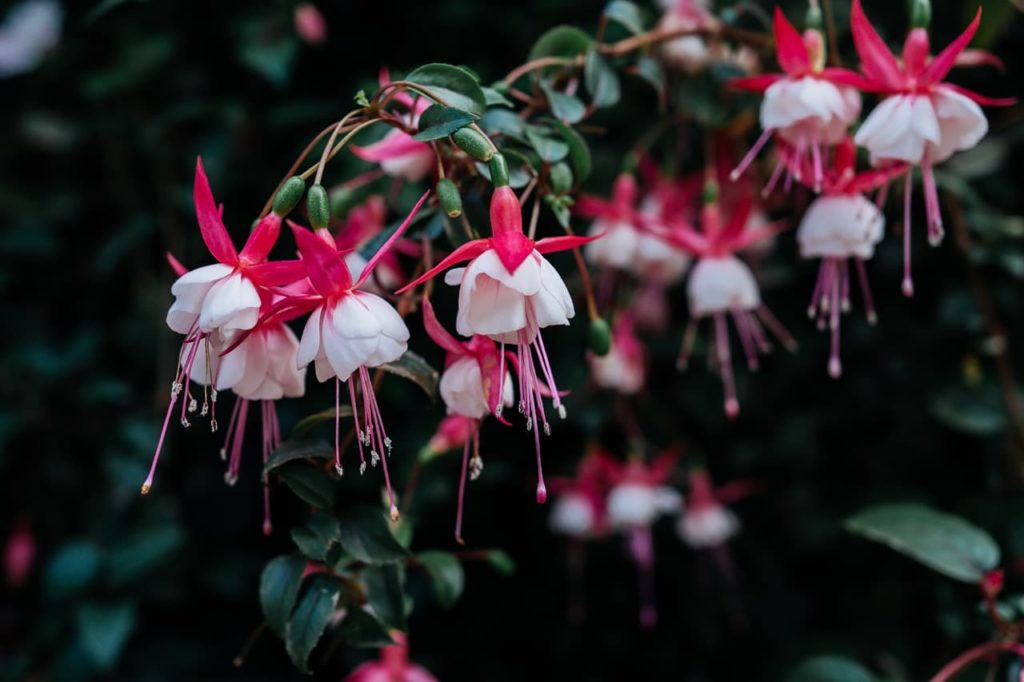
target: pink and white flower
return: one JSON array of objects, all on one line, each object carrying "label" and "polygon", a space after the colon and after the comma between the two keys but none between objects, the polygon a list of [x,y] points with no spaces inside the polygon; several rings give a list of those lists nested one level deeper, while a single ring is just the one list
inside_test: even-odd
[{"label": "pink and white flower", "polygon": [[664,42],[661,47],[661,53],[666,62],[688,73],[695,73],[703,69],[710,60],[710,51],[704,36],[696,34],[701,30],[711,28],[716,21],[708,9],[708,0],[673,0],[669,2],[663,2],[664,11],[658,23],[658,29],[664,31],[692,31],[695,35],[684,35]]},{"label": "pink and white flower", "polygon": [[[555,384],[553,371],[540,332],[543,327],[568,324],[574,313],[572,300],[559,274],[543,255],[580,246],[594,238],[569,236],[532,240],[523,233],[521,206],[514,192],[507,185],[495,188],[490,207],[492,236],[464,244],[416,280],[400,289],[398,294],[422,283],[458,263],[469,260],[468,266],[451,270],[445,276],[445,283],[459,286],[459,300],[456,329],[463,336],[487,336],[501,344],[500,361],[505,359],[504,344],[514,344],[519,383],[520,411],[526,418],[527,429],[534,432],[538,471],[537,500],[542,503],[547,497],[541,464],[539,432],[542,427],[547,434],[550,428],[543,406],[543,398],[549,395],[556,410],[564,417],[565,409]],[[499,368],[499,378],[504,376],[504,370]],[[540,377],[534,360],[540,365]]]},{"label": "pink and white flower", "polygon": [[581,195],[574,207],[574,214],[594,219],[588,231],[589,236],[602,235],[602,238],[585,245],[584,252],[587,261],[597,266],[632,272],[636,258],[640,236],[636,209],[637,187],[634,177],[628,173],[621,173],[615,182],[610,200],[590,195]]},{"label": "pink and white flower", "polygon": [[577,539],[590,539],[603,536],[608,532],[606,501],[609,475],[618,471],[618,465],[604,449],[593,448],[578,463],[575,478],[554,478],[551,483],[555,498],[549,518],[549,525],[553,531]]},{"label": "pink and white flower", "polygon": [[696,549],[712,549],[720,547],[739,532],[740,524],[736,515],[723,504],[720,498],[725,496],[734,499],[749,493],[749,484],[734,484],[721,491],[715,491],[708,473],[703,469],[695,469],[690,475],[687,502],[677,524],[677,530],[681,539],[688,545]]},{"label": "pink and white flower", "polygon": [[345,677],[344,682],[437,682],[436,678],[426,669],[408,660],[408,641],[406,635],[400,631],[394,630],[389,633],[396,644],[392,646],[385,646],[380,649],[380,657],[378,661],[369,661],[362,664]]},{"label": "pink and white flower", "polygon": [[636,336],[633,315],[625,311],[618,314],[612,332],[612,343],[608,353],[602,356],[591,353],[587,355],[593,381],[599,386],[617,391],[625,396],[637,393],[643,389],[646,376],[646,350],[641,340]]},{"label": "pink and white flower", "polygon": [[[413,183],[418,182],[427,176],[436,164],[434,152],[429,144],[414,139],[410,133],[398,128],[392,128],[381,140],[365,146],[350,146],[351,151],[362,160],[378,164],[383,172],[391,177],[403,179]],[[406,107],[407,111],[403,119],[406,126],[414,131],[418,125],[420,115],[433,103],[425,97],[414,98],[405,92],[399,92],[393,96],[394,101]],[[381,71],[380,84],[382,88],[390,84],[386,69]]]},{"label": "pink and white flower", "polygon": [[[946,160],[956,152],[973,148],[988,131],[987,121],[979,105],[1004,106],[1012,104],[1015,100],[989,98],[944,81],[950,70],[960,62],[960,58],[980,25],[981,8],[964,32],[939,54],[932,57],[927,29],[918,27],[911,30],[904,44],[901,60],[897,60],[867,18],[859,0],[854,0],[851,12],[851,29],[863,72],[868,82],[862,88],[886,96],[870,114],[855,135],[855,142],[868,150],[873,164],[880,166],[902,163],[920,167],[924,185],[928,240],[933,245],[940,243],[944,233],[933,166]],[[912,175],[909,171],[905,174],[904,209],[904,275],[902,286],[905,296],[913,295],[909,247]]]},{"label": "pink and white flower", "polygon": [[306,43],[312,45],[321,45],[327,40],[327,24],[321,12],[312,2],[302,2],[295,6],[293,14],[293,21],[296,34]]}]

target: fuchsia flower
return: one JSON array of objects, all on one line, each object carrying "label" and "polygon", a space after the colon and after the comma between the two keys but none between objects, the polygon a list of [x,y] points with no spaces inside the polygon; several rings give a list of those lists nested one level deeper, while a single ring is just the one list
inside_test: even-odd
[{"label": "fuchsia flower", "polygon": [[[973,37],[980,23],[981,9],[964,32],[936,56],[932,58],[927,30],[921,27],[913,28],[905,41],[901,61],[894,56],[865,16],[859,0],[854,0],[851,13],[851,25],[854,41],[867,82],[863,88],[886,96],[870,114],[855,135],[855,142],[868,150],[875,166],[901,162],[921,167],[924,187],[928,237],[931,245],[937,245],[944,235],[933,166],[946,160],[956,152],[973,148],[988,131],[987,121],[979,105],[1004,106],[1012,104],[1015,100],[989,98],[944,81]],[[905,180],[904,215],[904,277],[902,286],[905,296],[913,295],[909,245],[912,175],[908,170]]]},{"label": "fuchsia flower", "polygon": [[617,471],[617,464],[610,454],[598,447],[590,450],[578,463],[575,478],[556,478],[551,482],[555,500],[548,520],[553,531],[580,539],[586,539],[603,536],[609,530],[605,503],[610,472]]},{"label": "fuchsia flower", "polygon": [[16,521],[5,542],[3,562],[6,581],[9,586],[16,589],[22,587],[28,581],[35,563],[37,548],[36,542],[29,518],[25,516]]},{"label": "fuchsia flower", "polygon": [[739,531],[740,525],[738,518],[722,502],[737,499],[750,493],[750,485],[746,483],[738,483],[730,484],[718,490],[714,489],[709,475],[706,470],[698,468],[691,472],[689,482],[689,492],[684,509],[678,520],[677,530],[682,540],[688,545],[696,549],[712,549],[722,546]]},{"label": "fuchsia flower", "polygon": [[[409,332],[399,313],[384,299],[359,289],[372,273],[377,264],[404,232],[429,193],[425,193],[416,204],[411,214],[368,263],[357,280],[353,281],[348,268],[328,230],[310,231],[290,222],[312,290],[309,294],[288,296],[273,308],[269,316],[310,313],[303,332],[296,358],[298,368],[314,363],[317,379],[322,382],[334,377],[336,385],[335,466],[340,476],[343,472],[340,448],[340,384],[347,381],[357,434],[361,474],[367,466],[363,447],[369,448],[372,465],[382,460],[392,519],[398,515],[387,466],[392,443],[386,432],[377,403],[368,369],[397,360],[406,351]],[[348,381],[354,374],[358,378],[362,396],[362,423],[354,381]]]},{"label": "fuchsia flower", "polygon": [[[351,274],[357,277],[365,267],[368,261],[357,251],[384,231],[387,208],[384,198],[378,195],[374,195],[367,198],[365,202],[351,209],[342,228],[333,235],[339,251],[346,251],[344,258]],[[397,253],[400,249],[414,247],[402,239],[382,257],[372,275],[362,286],[363,290],[380,295],[403,285],[407,278],[399,262]]]},{"label": "fuchsia flower", "polygon": [[293,15],[294,26],[297,34],[305,43],[312,45],[321,45],[327,40],[327,24],[322,14],[312,2],[302,2],[295,7]]},{"label": "fuchsia flower", "polygon": [[615,181],[610,201],[591,195],[582,195],[578,198],[573,210],[576,215],[594,219],[587,235],[603,235],[603,237],[586,245],[583,252],[588,262],[598,266],[631,272],[636,261],[640,234],[636,205],[638,189],[635,179],[630,173],[621,173]]},{"label": "fuchsia flower", "polygon": [[[665,10],[658,23],[658,29],[666,31],[696,31],[712,27],[716,21],[708,9],[708,0],[673,0],[661,3]],[[709,61],[709,49],[704,37],[700,35],[685,35],[665,42],[661,47],[662,56],[670,64],[690,73],[700,71]]]},{"label": "fuchsia flower", "polygon": [[[504,369],[504,362],[496,343],[487,336],[475,335],[467,342],[459,341],[445,330],[437,319],[429,299],[424,295],[423,304],[424,326],[432,340],[446,351],[445,369],[440,378],[439,390],[450,414],[468,418],[471,424],[469,434],[465,439],[458,497],[455,537],[461,543],[461,532],[467,471],[471,480],[478,478],[484,467],[479,452],[479,421],[488,414],[500,415],[501,407],[511,407],[514,401],[511,375]],[[475,454],[470,460],[471,445]]]},{"label": "fuchsia flower", "polygon": [[834,378],[838,378],[842,371],[839,353],[839,333],[841,314],[850,311],[850,285],[849,260],[856,268],[869,323],[877,322],[864,262],[873,256],[875,246],[883,237],[885,219],[880,209],[863,194],[887,182],[895,175],[906,171],[905,164],[897,164],[884,169],[855,174],[856,151],[852,141],[848,138],[835,148],[833,168],[824,174],[823,193],[810,204],[798,228],[797,238],[803,258],[821,258],[821,265],[808,313],[811,318],[817,316],[820,329],[829,326],[832,336],[828,372]]},{"label": "fuchsia flower", "polygon": [[843,69],[826,68],[824,40],[820,32],[810,28],[801,36],[777,6],[774,15],[774,31],[777,60],[785,73],[738,78],[731,81],[732,87],[765,94],[759,114],[763,133],[730,176],[735,180],[744,172],[770,138],[775,134],[785,145],[793,148],[793,153],[782,155],[765,192],[770,192],[783,169],[788,171],[787,185],[794,179],[801,180],[801,160],[809,155],[812,161],[814,187],[821,187],[823,149],[840,141],[860,114],[861,102],[857,87],[862,81],[858,75]]},{"label": "fuchsia flower", "polygon": [[599,386],[617,391],[624,395],[631,395],[643,390],[646,376],[646,350],[644,344],[636,335],[633,315],[627,311],[618,313],[613,327],[611,348],[603,357],[589,352],[587,357],[594,382]]},{"label": "fuchsia flower", "polygon": [[717,203],[709,203],[703,207],[700,231],[682,222],[670,227],[664,237],[699,258],[689,277],[688,292],[690,319],[685,333],[678,364],[681,369],[685,369],[695,340],[699,320],[707,316],[713,320],[717,367],[725,389],[724,410],[729,417],[738,417],[739,410],[731,364],[731,355],[726,316],[732,314],[750,370],[755,371],[758,366],[758,355],[769,351],[771,346],[762,328],[766,325],[789,350],[795,349],[795,341],[762,303],[757,283],[749,267],[734,254],[761,240],[771,237],[782,229],[781,225],[771,224],[752,229],[747,226],[754,206],[749,198],[745,198],[732,212],[724,226]]},{"label": "fuchsia flower", "polygon": [[439,422],[439,426],[421,454],[421,459],[428,459],[453,449],[464,446],[474,432],[476,420],[456,414],[449,414]]},{"label": "fuchsia flower", "polygon": [[236,251],[214,200],[201,160],[197,160],[194,195],[197,216],[203,241],[218,263],[188,271],[169,255],[169,259],[180,276],[171,288],[176,299],[168,312],[167,323],[171,329],[185,335],[179,356],[178,368],[171,386],[171,396],[148,476],[142,487],[143,495],[150,490],[169,422],[179,395],[183,394],[180,417],[183,426],[189,426],[188,416],[199,409],[198,401],[190,393],[191,380],[195,380],[204,386],[201,416],[210,415],[211,430],[217,431],[216,408],[218,384],[224,388],[232,387],[246,378],[251,386],[261,382],[258,370],[247,363],[248,350],[236,356],[215,360],[209,358],[211,349],[222,349],[239,342],[257,326],[261,308],[273,300],[271,288],[291,283],[301,276],[301,265],[295,261],[267,262],[267,257],[280,233],[280,218],[272,212],[258,222],[240,253]]},{"label": "fuchsia flower", "polygon": [[344,682],[437,682],[436,678],[424,668],[408,661],[408,642],[404,633],[396,630],[390,633],[391,638],[397,643],[392,646],[381,647],[379,661],[369,661],[360,665],[345,678]]},{"label": "fuchsia flower", "polygon": [[[460,286],[456,331],[463,336],[488,336],[501,344],[500,363],[505,362],[504,344],[515,344],[520,397],[519,410],[526,418],[527,429],[534,432],[538,471],[537,500],[543,504],[547,495],[542,473],[539,432],[542,425],[546,433],[551,431],[543,407],[542,398],[549,394],[556,409],[564,419],[565,410],[555,384],[552,368],[539,329],[555,324],[566,325],[574,313],[572,300],[560,275],[542,255],[583,245],[594,238],[569,236],[531,240],[523,233],[521,208],[518,198],[509,186],[494,189],[490,207],[492,237],[474,240],[461,246],[426,273],[397,292],[401,293],[426,281],[458,263],[469,260],[468,267],[454,269],[446,274],[445,283]],[[538,377],[534,356],[539,364],[543,381]],[[502,367],[497,374],[503,378],[505,373]],[[500,416],[500,402],[494,412]],[[505,395],[503,387],[497,395]]]},{"label": "fuchsia flower", "polygon": [[[428,175],[435,166],[435,155],[429,144],[413,139],[412,135],[398,128],[392,128],[381,140],[366,146],[351,146],[350,148],[355,155],[365,161],[379,164],[384,173],[395,178],[401,178],[411,182],[418,182]],[[409,128],[414,129],[418,126],[419,117],[433,102],[424,97],[415,98],[404,92],[399,92],[393,96],[394,101],[406,107],[407,111],[403,121]],[[386,69],[381,71],[380,87],[388,86],[389,80]]]}]

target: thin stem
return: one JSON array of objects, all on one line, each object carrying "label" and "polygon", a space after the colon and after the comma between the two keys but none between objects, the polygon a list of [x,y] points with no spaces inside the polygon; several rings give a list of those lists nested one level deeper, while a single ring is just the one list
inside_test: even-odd
[{"label": "thin stem", "polygon": [[1024,658],[1024,646],[1015,641],[998,641],[984,643],[971,648],[961,654],[945,665],[936,675],[931,678],[929,682],[947,682],[951,680],[968,666],[977,661],[1006,652],[1010,652]]},{"label": "thin stem", "polygon": [[510,85],[523,76],[535,70],[541,69],[552,66],[580,66],[582,63],[582,55],[573,58],[549,56],[532,60],[517,67],[506,75],[503,81],[506,85]]},{"label": "thin stem", "polygon": [[[307,180],[312,174],[317,173],[318,177],[322,174],[320,170],[326,162],[333,158],[352,138],[356,134],[367,127],[384,119],[376,118],[363,122],[356,126],[331,150],[329,146],[325,148],[325,154],[317,164],[305,170],[300,176],[303,180]],[[330,149],[329,153],[326,152]]]},{"label": "thin stem", "polygon": [[332,131],[322,153],[320,161],[318,165],[314,184],[320,184],[326,164],[327,157],[337,136],[348,120],[352,116],[359,112],[353,111],[348,114],[341,119]]}]

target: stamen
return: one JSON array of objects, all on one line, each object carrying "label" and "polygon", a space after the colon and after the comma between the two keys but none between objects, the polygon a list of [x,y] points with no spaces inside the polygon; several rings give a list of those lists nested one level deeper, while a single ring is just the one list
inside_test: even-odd
[{"label": "stamen", "polygon": [[914,288],[911,273],[911,211],[912,189],[912,172],[908,170],[905,176],[903,240],[904,252],[904,275],[902,283],[902,291],[905,297],[912,297],[914,293]]},{"label": "stamen", "polygon": [[755,143],[737,166],[730,174],[730,180],[735,181],[741,176],[754,160],[761,150],[771,137],[773,130],[769,128],[763,131]]},{"label": "stamen", "polygon": [[725,392],[725,400],[724,407],[726,415],[730,418],[736,418],[739,413],[739,407],[732,370],[727,325],[724,313],[718,312],[713,314],[715,333],[715,342],[720,375],[722,379]]},{"label": "stamen", "polygon": [[681,346],[679,354],[677,358],[676,365],[678,371],[683,371],[687,369],[689,360],[693,350],[699,325],[699,318],[691,316],[688,321]]}]

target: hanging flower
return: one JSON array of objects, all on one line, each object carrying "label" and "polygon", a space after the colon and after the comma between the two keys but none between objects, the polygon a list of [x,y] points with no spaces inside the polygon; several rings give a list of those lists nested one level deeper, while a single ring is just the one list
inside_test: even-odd
[{"label": "hanging flower", "polygon": [[703,69],[710,60],[710,50],[704,37],[696,34],[699,30],[712,28],[717,21],[709,11],[707,0],[674,0],[662,3],[664,11],[658,23],[658,31],[693,31],[695,35],[684,35],[664,42],[661,47],[661,53],[666,62],[688,73],[695,73]]},{"label": "hanging flower", "polygon": [[395,629],[389,633],[396,645],[381,647],[379,661],[369,661],[362,664],[345,677],[344,682],[437,682],[436,678],[422,666],[412,663],[408,659],[408,641],[405,634]]},{"label": "hanging flower", "polygon": [[603,237],[586,245],[584,252],[587,261],[597,266],[626,271],[631,271],[636,261],[640,238],[636,206],[637,196],[637,186],[635,178],[630,173],[621,173],[615,181],[611,199],[607,200],[591,195],[581,195],[574,206],[574,213],[580,216],[594,219],[588,231],[588,236],[603,235]]},{"label": "hanging flower", "polygon": [[860,94],[855,87],[863,82],[856,74],[842,69],[825,67],[825,51],[823,35],[817,29],[809,29],[801,36],[777,6],[774,15],[774,32],[777,59],[784,73],[738,78],[730,81],[731,87],[765,94],[759,114],[763,133],[730,176],[735,180],[744,172],[770,138],[775,135],[793,149],[793,153],[780,155],[780,160],[765,192],[770,192],[783,169],[787,170],[787,188],[793,179],[802,180],[801,160],[809,156],[812,161],[812,185],[817,188],[821,185],[824,148],[837,143],[844,138],[849,127],[859,117],[861,106]]},{"label": "hanging flower", "polygon": [[[362,160],[379,164],[382,171],[392,177],[399,178],[415,183],[426,177],[435,166],[435,155],[429,144],[413,139],[412,135],[399,128],[392,128],[381,140],[365,146],[350,146],[352,152]],[[413,131],[418,125],[420,115],[433,103],[425,97],[414,98],[405,92],[399,92],[393,96],[393,100],[407,109],[403,119],[404,124]],[[390,81],[386,70],[381,70],[380,88],[387,86]]]},{"label": "hanging flower", "polygon": [[589,539],[603,536],[608,532],[606,501],[609,476],[618,470],[618,463],[602,448],[592,448],[578,463],[575,478],[554,478],[551,483],[555,499],[549,517],[549,525],[553,531],[579,539]]},{"label": "hanging flower", "polygon": [[599,386],[617,391],[625,396],[635,394],[643,389],[645,383],[646,365],[646,350],[642,341],[636,336],[633,315],[626,310],[617,315],[613,328],[611,348],[603,357],[590,352],[587,357],[593,381]]},{"label": "hanging flower", "polygon": [[[343,226],[334,235],[339,251],[345,252],[344,259],[352,276],[357,277],[362,272],[368,261],[359,251],[384,231],[387,208],[384,198],[378,195],[372,195],[363,202],[350,210]],[[417,246],[407,240],[401,240],[382,257],[372,275],[362,286],[362,290],[379,295],[403,285],[408,280],[398,260],[398,252],[403,249],[417,255],[419,251]]]},{"label": "hanging flower", "polygon": [[[580,246],[595,238],[567,236],[532,240],[523,233],[521,207],[515,194],[508,185],[495,188],[490,207],[492,237],[474,240],[462,245],[437,265],[396,293],[401,293],[466,260],[470,261],[467,267],[453,269],[445,275],[445,283],[459,286],[459,301],[456,327],[459,334],[469,337],[477,335],[488,336],[501,344],[500,357],[504,357],[504,344],[514,344],[519,383],[520,411],[526,418],[527,429],[534,432],[538,471],[537,500],[543,504],[547,495],[541,464],[539,431],[541,427],[547,433],[551,430],[543,408],[543,398],[549,395],[556,410],[564,419],[565,409],[555,383],[553,370],[540,333],[541,328],[553,325],[567,325],[574,312],[572,300],[559,274],[543,255]],[[539,377],[534,359],[540,367]]]},{"label": "hanging flower", "polygon": [[689,492],[684,509],[678,520],[677,530],[682,540],[688,545],[696,549],[712,549],[723,546],[728,540],[739,532],[740,526],[738,518],[723,503],[723,499],[735,500],[749,493],[750,489],[749,484],[743,483],[732,484],[716,491],[706,470],[699,468],[692,471],[689,478]]},{"label": "hanging flower", "polygon": [[[955,152],[973,148],[988,131],[987,121],[979,105],[1002,106],[1013,104],[1015,100],[989,98],[944,81],[973,37],[980,23],[981,9],[964,32],[938,55],[932,57],[927,28],[914,27],[905,41],[901,60],[897,60],[865,16],[859,0],[854,0],[851,13],[851,29],[863,72],[869,83],[864,87],[885,97],[868,116],[856,133],[855,142],[869,151],[873,165],[884,166],[900,162],[920,167],[924,186],[928,239],[933,246],[941,242],[944,233],[933,166],[950,158]],[[913,296],[909,245],[912,175],[909,171],[905,174],[904,219],[904,274],[902,289],[906,296]]]}]

